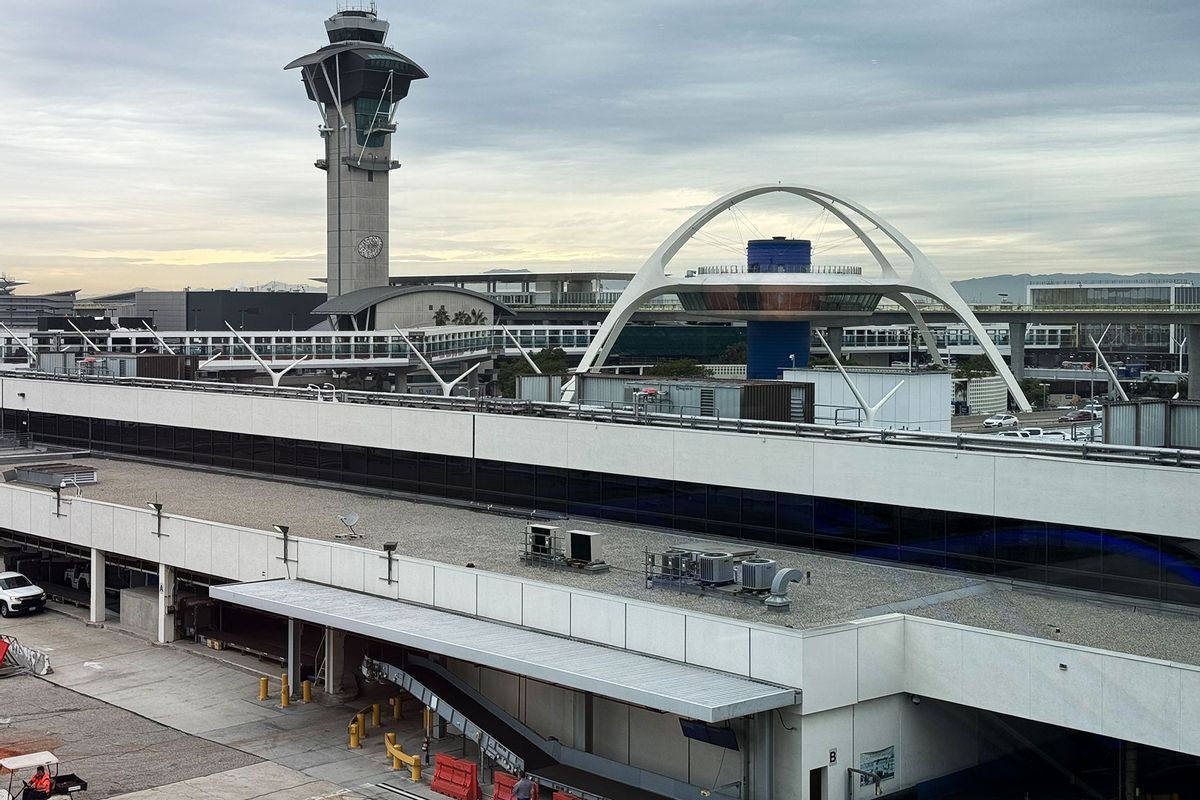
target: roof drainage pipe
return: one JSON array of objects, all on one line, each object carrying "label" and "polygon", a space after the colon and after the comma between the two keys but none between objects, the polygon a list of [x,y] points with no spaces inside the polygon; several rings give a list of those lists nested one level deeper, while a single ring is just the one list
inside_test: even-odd
[{"label": "roof drainage pipe", "polygon": [[787,593],[789,584],[794,582],[798,583],[804,581],[804,571],[798,568],[788,568],[776,573],[771,586],[770,593],[764,602],[769,609],[776,611],[787,611],[791,605],[791,601]]}]

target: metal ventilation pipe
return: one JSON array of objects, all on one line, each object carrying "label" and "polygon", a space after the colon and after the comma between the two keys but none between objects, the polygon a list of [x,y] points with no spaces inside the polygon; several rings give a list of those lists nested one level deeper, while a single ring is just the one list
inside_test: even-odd
[{"label": "metal ventilation pipe", "polygon": [[787,611],[790,607],[791,601],[787,593],[788,585],[794,582],[799,583],[804,581],[804,571],[797,568],[789,568],[777,572],[772,582],[770,593],[764,602],[769,609],[776,611]]}]

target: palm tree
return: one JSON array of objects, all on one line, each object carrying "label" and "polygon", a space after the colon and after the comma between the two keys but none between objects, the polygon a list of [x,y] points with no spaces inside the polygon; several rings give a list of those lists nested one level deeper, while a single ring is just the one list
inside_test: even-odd
[{"label": "palm tree", "polygon": [[469,320],[467,324],[480,326],[489,324],[490,321],[488,315],[483,311],[477,308],[472,308],[469,314]]},{"label": "palm tree", "polygon": [[460,310],[455,312],[452,318],[453,325],[466,325],[470,324],[470,316],[466,311]]},{"label": "palm tree", "polygon": [[435,325],[440,326],[446,325],[450,320],[450,316],[444,305],[441,305],[435,312],[433,317]]}]

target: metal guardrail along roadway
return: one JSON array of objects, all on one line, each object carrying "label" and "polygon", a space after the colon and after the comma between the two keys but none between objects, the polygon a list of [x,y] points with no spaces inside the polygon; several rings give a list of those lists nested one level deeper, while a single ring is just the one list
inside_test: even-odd
[{"label": "metal guardrail along roadway", "polygon": [[1049,440],[1029,440],[981,434],[910,431],[751,420],[652,412],[637,408],[530,401],[488,397],[445,397],[430,395],[377,393],[316,387],[274,387],[224,383],[98,376],[66,376],[41,373],[9,373],[9,377],[71,383],[102,384],[141,388],[283,398],[322,402],[449,410],[480,413],[574,419],[621,424],[636,424],[757,435],[782,436],[874,444],[1022,455],[1196,469],[1200,468],[1200,450],[1144,447],[1088,442],[1061,442]]}]

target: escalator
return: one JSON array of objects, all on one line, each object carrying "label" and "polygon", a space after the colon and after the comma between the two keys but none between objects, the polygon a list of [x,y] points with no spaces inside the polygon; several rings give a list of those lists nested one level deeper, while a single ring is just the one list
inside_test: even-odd
[{"label": "escalator", "polygon": [[635,780],[646,773],[635,768],[565,748],[559,742],[546,740],[496,706],[443,667],[423,657],[408,655],[400,667],[368,657],[363,661],[363,672],[368,678],[395,683],[419,699],[441,718],[478,744],[482,752],[507,771],[514,773],[524,771],[543,785],[567,792],[587,800],[661,800],[673,796],[658,793],[606,776],[566,761],[584,762],[615,775],[623,775]]}]

